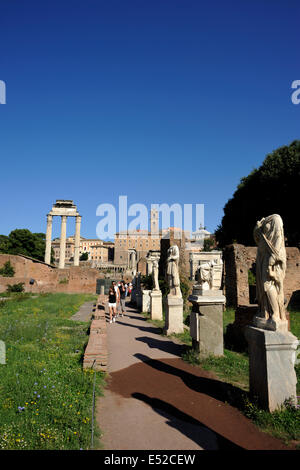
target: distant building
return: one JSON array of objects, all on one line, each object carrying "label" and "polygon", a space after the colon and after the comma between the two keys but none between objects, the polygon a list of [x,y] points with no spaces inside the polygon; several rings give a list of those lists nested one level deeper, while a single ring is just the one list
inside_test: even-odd
[{"label": "distant building", "polygon": [[211,233],[204,228],[204,227],[200,226],[198,230],[192,232],[190,240],[186,243],[186,250],[189,251],[198,251],[203,250],[204,242],[205,239],[209,239],[213,237]]},{"label": "distant building", "polygon": [[[88,253],[88,260],[91,261],[93,266],[97,268],[97,264],[106,263],[113,260],[114,242],[106,242],[99,239],[88,239],[81,237],[80,240],[80,248],[79,250],[80,256],[84,253]],[[75,236],[71,236],[66,239],[66,263],[73,261],[74,256]],[[52,241],[52,246],[54,254],[55,263],[58,263],[59,259],[60,247],[60,240],[61,239],[57,238]]]},{"label": "distant building", "polygon": [[174,239],[174,232],[178,233],[176,239],[181,239],[183,235],[187,235],[179,228],[159,229],[159,214],[157,209],[152,209],[150,215],[150,230],[121,231],[115,234],[115,242],[114,265],[122,265],[131,270],[139,270],[145,275],[147,271],[145,267],[150,254],[154,252],[160,252],[161,248],[161,240],[169,239],[171,234]]}]

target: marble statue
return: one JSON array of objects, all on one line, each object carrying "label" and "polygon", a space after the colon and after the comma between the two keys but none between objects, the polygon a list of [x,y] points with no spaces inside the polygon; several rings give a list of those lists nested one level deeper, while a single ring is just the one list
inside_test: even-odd
[{"label": "marble statue", "polygon": [[199,267],[197,275],[197,281],[201,286],[204,289],[211,289],[212,285],[212,266],[213,266],[211,261],[207,261],[207,262],[201,264]]},{"label": "marble statue", "polygon": [[166,270],[168,284],[170,289],[169,295],[175,297],[182,298],[180,287],[179,268],[178,269],[179,263],[179,249],[177,245],[173,245],[168,249],[167,256],[167,272]]},{"label": "marble statue", "polygon": [[156,291],[160,291],[159,283],[158,278],[158,273],[159,269],[158,260],[156,259],[155,258],[152,262],[152,274],[153,284],[153,288],[152,290]]},{"label": "marble statue", "polygon": [[286,316],[284,302],[283,281],[285,276],[286,266],[286,253],[284,239],[283,222],[279,215],[275,214],[262,219],[257,222],[253,233],[256,244],[258,245],[256,263],[256,294],[259,307],[259,312],[257,316],[268,321],[286,321]]}]

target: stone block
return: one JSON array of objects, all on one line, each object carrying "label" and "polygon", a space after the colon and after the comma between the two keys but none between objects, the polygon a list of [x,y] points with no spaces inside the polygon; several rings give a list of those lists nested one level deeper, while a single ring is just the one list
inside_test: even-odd
[{"label": "stone block", "polygon": [[143,290],[142,293],[142,312],[150,312],[150,290]]},{"label": "stone block", "polygon": [[142,309],[142,294],[139,290],[137,293],[136,291],[135,302],[136,300],[136,305],[137,309],[141,311]]},{"label": "stone block", "polygon": [[209,355],[220,356],[224,355],[223,332],[223,304],[212,304],[210,305],[205,305],[200,307],[200,313],[192,311],[190,317],[190,333],[193,340],[193,346],[198,351],[201,358],[208,357]]},{"label": "stone block", "polygon": [[257,399],[260,405],[271,412],[279,408],[283,405],[286,400],[291,400],[292,403],[296,404],[296,385],[297,381],[294,366],[296,358],[296,351],[299,344],[298,340],[291,332],[274,331],[266,330],[250,326],[245,327],[245,335],[248,343],[249,357],[249,372],[250,394]]},{"label": "stone block", "polygon": [[150,315],[152,320],[163,320],[162,301],[162,295],[161,291],[151,291],[150,294]]},{"label": "stone block", "polygon": [[165,324],[164,333],[168,335],[173,334],[183,333],[184,329],[183,322],[183,299],[179,297],[168,295],[165,301]]}]

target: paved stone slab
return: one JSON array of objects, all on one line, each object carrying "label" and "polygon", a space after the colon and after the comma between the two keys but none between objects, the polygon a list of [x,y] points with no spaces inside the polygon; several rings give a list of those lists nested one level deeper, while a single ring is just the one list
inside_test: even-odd
[{"label": "paved stone slab", "polygon": [[88,301],[81,305],[81,306],[78,312],[71,317],[72,320],[77,321],[87,322],[91,320],[94,306],[97,303],[94,301]]}]

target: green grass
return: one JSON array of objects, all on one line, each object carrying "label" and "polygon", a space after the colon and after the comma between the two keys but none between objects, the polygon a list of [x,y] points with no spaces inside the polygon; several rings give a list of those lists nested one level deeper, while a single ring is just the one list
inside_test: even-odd
[{"label": "green grass", "polygon": [[292,310],[288,313],[290,313],[290,327],[293,334],[299,338],[300,338],[300,312],[298,311]]},{"label": "green grass", "polygon": [[[6,344],[6,365],[0,365],[0,449],[89,449],[91,444],[91,417],[94,374],[96,374],[96,390],[100,390],[104,382],[104,375],[90,370],[82,371],[82,356],[88,340],[89,323],[70,321],[71,316],[76,313],[83,302],[96,299],[96,296],[76,294],[42,294],[31,299],[21,294],[3,302],[0,311],[0,337]],[[96,440],[100,431],[96,429]]]}]

